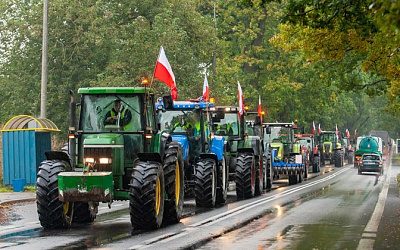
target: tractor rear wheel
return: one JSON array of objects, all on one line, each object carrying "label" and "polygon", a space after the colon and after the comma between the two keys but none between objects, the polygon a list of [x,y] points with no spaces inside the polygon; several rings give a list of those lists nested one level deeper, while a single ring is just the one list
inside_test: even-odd
[{"label": "tractor rear wheel", "polygon": [[216,204],[225,204],[227,197],[228,188],[229,184],[229,176],[228,167],[226,166],[226,162],[224,156],[223,159],[219,165],[220,165],[219,168],[217,180],[218,185],[216,193]]},{"label": "tractor rear wheel", "polygon": [[266,175],[266,180],[264,180],[265,185],[264,189],[269,190],[271,190],[272,186],[272,180],[271,167],[268,161],[267,157],[264,156],[263,159],[264,169],[266,172],[265,177]]},{"label": "tractor rear wheel", "polygon": [[313,163],[313,173],[319,173],[320,171],[320,157],[318,156],[314,156]]},{"label": "tractor rear wheel", "polygon": [[164,196],[165,190],[163,168],[161,164],[157,162],[148,162],[138,161],[135,165],[132,171],[132,175],[130,183],[130,189],[129,193],[130,199],[129,203],[131,223],[134,229],[144,229],[146,230],[159,228],[162,224],[164,208]]},{"label": "tractor rear wheel", "polygon": [[334,162],[334,166],[337,168],[338,168],[343,166],[342,155],[340,151],[339,150],[335,150],[334,153],[333,158]]},{"label": "tractor rear wheel", "polygon": [[349,152],[348,153],[348,164],[353,164],[354,162],[354,153],[355,152],[351,151]]},{"label": "tractor rear wheel", "polygon": [[242,154],[237,157],[236,168],[235,178],[237,199],[241,199],[254,197],[255,193],[255,183],[256,175],[254,155],[252,154]]},{"label": "tractor rear wheel", "polygon": [[216,202],[217,178],[216,164],[215,159],[205,158],[196,163],[195,168],[195,196],[196,206],[201,207],[206,207],[211,208],[215,206]]},{"label": "tractor rear wheel", "polygon": [[[89,223],[93,222],[96,217],[96,214],[91,212],[90,209],[89,204],[86,202],[76,202],[74,203],[73,222],[76,223]],[[97,211],[97,206],[96,209]]]},{"label": "tractor rear wheel", "polygon": [[66,228],[70,226],[72,222],[74,207],[73,209],[74,204],[71,202],[63,202],[59,200],[58,178],[57,178],[58,174],[70,168],[69,163],[59,160],[44,160],[39,166],[39,170],[37,174],[36,190],[37,208],[40,223],[45,229]]},{"label": "tractor rear wheel", "polygon": [[167,196],[164,202],[164,210],[163,223],[166,224],[176,223],[179,222],[182,216],[183,209],[184,195],[184,165],[182,153],[181,148],[179,143],[175,142],[170,142],[167,146],[165,153],[163,170],[164,174],[165,188]]},{"label": "tractor rear wheel", "polygon": [[263,170],[263,162],[260,162],[261,157],[257,157],[256,160],[256,164],[255,169],[256,173],[255,186],[255,196],[260,196],[263,190],[263,179],[264,175]]}]

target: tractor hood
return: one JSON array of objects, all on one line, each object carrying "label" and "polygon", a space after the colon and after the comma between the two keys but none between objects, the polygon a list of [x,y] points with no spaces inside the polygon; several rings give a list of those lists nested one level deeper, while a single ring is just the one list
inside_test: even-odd
[{"label": "tractor hood", "polygon": [[123,135],[119,134],[98,134],[96,135],[87,135],[83,143],[85,145],[111,145],[120,146],[124,145]]}]

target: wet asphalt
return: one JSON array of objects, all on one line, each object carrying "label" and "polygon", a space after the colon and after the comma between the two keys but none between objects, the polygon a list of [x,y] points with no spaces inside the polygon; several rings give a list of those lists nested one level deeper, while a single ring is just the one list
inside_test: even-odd
[{"label": "wet asphalt", "polygon": [[373,211],[381,186],[380,180],[375,184],[377,178],[373,175],[366,175],[358,176],[356,169],[352,169],[337,182],[317,191],[313,195],[284,206],[276,205],[274,213],[265,216],[239,229],[225,235],[201,247],[200,249],[262,249],[266,248],[275,249],[356,249],[364,229]]},{"label": "wet asphalt", "polygon": [[[109,249],[157,249],[173,249],[185,247],[205,249],[326,249],[356,249],[364,229],[374,209],[379,193],[382,188],[382,178],[372,174],[357,175],[357,170],[348,166],[340,169],[325,168],[326,173],[294,186],[287,186],[285,180],[276,183],[273,191],[264,193],[262,196],[242,201],[237,201],[233,191],[229,193],[229,204],[221,207],[209,210],[196,208],[193,200],[186,200],[185,205],[185,218],[178,224],[165,227],[155,231],[146,232],[142,231],[132,231],[130,223],[127,203],[122,203],[119,209],[100,215],[92,225],[74,225],[70,230],[58,230],[46,231],[40,228],[32,230],[21,230],[13,235],[9,235],[0,239],[0,247],[10,247],[14,249],[53,249],[59,248],[72,249],[92,248]],[[16,223],[27,223],[32,222],[35,215],[22,215],[20,211],[14,214],[22,217],[11,223],[8,227],[15,227]],[[25,206],[26,213],[32,213],[30,206]],[[394,231],[392,236],[396,238],[400,235]],[[384,239],[380,239],[378,234],[376,245]],[[3,228],[0,224],[0,235]],[[390,217],[385,218],[391,222]]]}]

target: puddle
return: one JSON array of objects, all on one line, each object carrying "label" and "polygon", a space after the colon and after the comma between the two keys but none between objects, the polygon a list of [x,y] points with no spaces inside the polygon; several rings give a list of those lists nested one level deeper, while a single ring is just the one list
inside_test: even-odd
[{"label": "puddle", "polygon": [[365,227],[356,225],[352,226],[345,226],[342,224],[325,224],[288,225],[276,238],[269,240],[265,240],[263,247],[277,249],[356,249],[358,245],[359,239]]}]

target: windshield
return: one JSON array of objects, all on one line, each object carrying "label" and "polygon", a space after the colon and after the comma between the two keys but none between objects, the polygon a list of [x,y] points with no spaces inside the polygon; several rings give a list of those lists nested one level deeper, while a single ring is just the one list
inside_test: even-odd
[{"label": "windshield", "polygon": [[220,121],[214,121],[213,126],[214,124],[214,130],[216,135],[221,135],[221,136],[225,135],[234,136],[238,136],[239,134],[239,128],[238,124],[239,122],[237,113],[225,113],[224,118],[219,120]]},{"label": "windshield", "polygon": [[161,130],[164,131],[171,133],[181,133],[188,132],[189,129],[193,129],[194,128],[196,123],[199,122],[199,115],[195,115],[195,112],[188,110],[190,111],[173,110],[175,111],[171,111],[161,112],[159,114],[159,121],[161,126]]},{"label": "windshield", "polygon": [[328,133],[330,134],[326,133],[328,134],[322,134],[320,137],[320,142],[334,142],[335,140],[336,134],[334,133]]},{"label": "windshield", "polygon": [[80,128],[84,131],[95,132],[104,132],[112,130],[110,129],[121,131],[137,132],[142,130],[142,121],[140,112],[141,108],[140,95],[85,95],[83,98],[83,105],[82,107]]},{"label": "windshield", "polygon": [[363,155],[363,160],[372,160],[370,161],[380,160],[380,156],[378,155]]},{"label": "windshield", "polygon": [[281,127],[271,127],[271,134],[266,134],[265,137],[266,142],[275,142],[290,143],[292,142],[291,135],[291,131],[289,128]]}]

